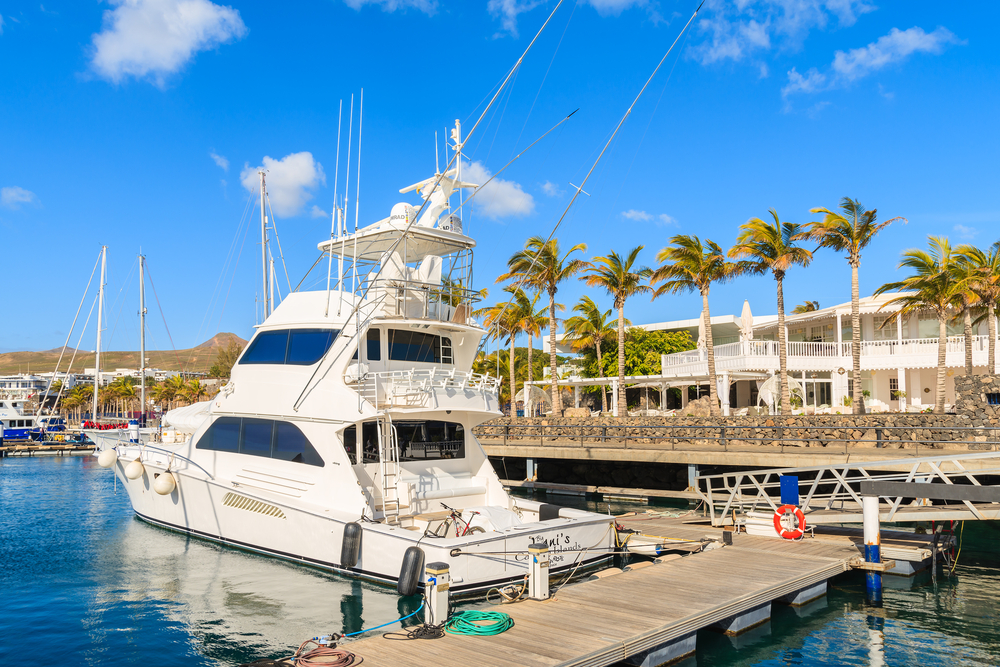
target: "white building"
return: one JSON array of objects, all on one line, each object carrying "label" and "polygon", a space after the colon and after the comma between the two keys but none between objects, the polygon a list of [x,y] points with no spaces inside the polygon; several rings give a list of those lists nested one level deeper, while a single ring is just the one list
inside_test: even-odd
[{"label": "white building", "polygon": [[[865,403],[873,411],[920,410],[934,406],[936,392],[938,322],[931,310],[901,319],[897,306],[886,306],[895,293],[860,299],[862,390],[870,393]],[[803,388],[807,411],[846,411],[845,398],[851,395],[852,343],[851,306],[849,302],[811,312],[786,316],[788,372]],[[737,409],[757,405],[759,384],[779,371],[776,315],[752,317],[752,337],[743,336],[742,318],[728,315],[711,317],[716,369],[723,408]],[[701,344],[696,350],[662,356],[661,374],[649,386],[681,388],[681,406],[693,397],[706,394],[708,381],[707,355]],[[947,405],[954,402],[954,375],[965,375],[964,339],[961,320],[948,323],[945,396]],[[974,327],[973,352],[974,373],[987,372],[988,326],[985,321]],[[698,318],[687,320],[639,325],[646,330],[691,331],[693,341],[698,342]]]}]

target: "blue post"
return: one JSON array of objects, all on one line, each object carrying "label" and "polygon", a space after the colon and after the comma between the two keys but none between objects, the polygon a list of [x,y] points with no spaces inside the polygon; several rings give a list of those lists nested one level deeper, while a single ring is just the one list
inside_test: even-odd
[{"label": "blue post", "polygon": [[[863,496],[862,501],[863,511],[864,553],[866,563],[881,564],[879,517],[879,500],[877,496]],[[866,574],[866,601],[869,605],[878,607],[882,605],[882,576],[880,572],[868,570]]]}]

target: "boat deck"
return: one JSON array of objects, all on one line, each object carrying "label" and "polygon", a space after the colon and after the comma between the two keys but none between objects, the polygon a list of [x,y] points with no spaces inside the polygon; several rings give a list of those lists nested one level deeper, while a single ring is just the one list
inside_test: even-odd
[{"label": "boat deck", "polygon": [[[391,641],[376,635],[341,645],[364,659],[365,667],[417,665],[474,665],[485,667],[515,664],[538,667],[611,665],[648,650],[681,640],[698,630],[751,611],[780,598],[810,588],[848,570],[859,555],[856,537],[851,531],[833,532],[796,542],[744,534],[735,534],[732,545],[684,557],[667,558],[616,574],[566,586],[545,602],[529,600],[497,607],[512,617],[516,625],[500,636],[484,637],[447,635],[437,640]],[[620,523],[649,535],[690,539],[719,538],[723,530],[664,513],[644,513],[620,518]],[[898,536],[885,532],[882,545],[914,551],[928,547],[930,537],[903,533]]]}]

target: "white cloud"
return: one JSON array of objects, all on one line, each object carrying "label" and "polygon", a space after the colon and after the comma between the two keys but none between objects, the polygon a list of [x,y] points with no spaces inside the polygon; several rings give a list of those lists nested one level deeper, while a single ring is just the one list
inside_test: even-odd
[{"label": "white cloud", "polygon": [[6,187],[0,188],[0,204],[8,208],[15,209],[19,208],[23,204],[37,203],[37,196],[33,192],[17,186]]},{"label": "white cloud", "polygon": [[258,171],[263,168],[265,172],[267,193],[272,207],[277,215],[284,217],[291,217],[299,214],[308,201],[313,197],[311,190],[327,182],[321,163],[316,162],[310,152],[291,153],[278,161],[265,155],[262,167],[251,167],[247,162],[240,176],[242,185],[249,191],[254,192],[259,186]]},{"label": "white cloud", "polygon": [[541,185],[542,192],[550,197],[557,197],[563,195],[564,191],[557,184],[547,181]]},{"label": "white cloud", "polygon": [[679,224],[677,220],[671,216],[665,214],[661,214],[657,216],[657,220],[656,224],[659,226],[676,226]]},{"label": "white cloud", "polygon": [[313,218],[329,218],[330,214],[315,205],[313,205],[310,211],[310,216]]},{"label": "white cloud", "polygon": [[893,29],[887,34],[866,46],[848,51],[837,51],[827,73],[823,73],[815,68],[810,68],[804,77],[793,67],[788,73],[788,82],[782,90],[783,98],[795,93],[814,93],[845,86],[892,64],[901,62],[914,53],[939,54],[949,44],[960,42],[947,28],[940,27],[929,34],[917,26],[906,30]]},{"label": "white cloud", "polygon": [[228,159],[223,156],[219,155],[213,151],[210,151],[209,155],[217,165],[225,171],[229,172],[228,171],[230,164]]},{"label": "white cloud", "polygon": [[904,31],[894,28],[887,34],[867,46],[845,52],[837,51],[831,68],[845,81],[854,81],[886,66],[903,60],[913,53],[921,52],[936,54],[940,53],[946,45],[958,41],[952,32],[943,27],[939,27],[931,33],[926,33],[922,28],[913,27]]},{"label": "white cloud", "polygon": [[739,61],[761,52],[770,52],[774,47],[797,50],[810,31],[814,29],[824,30],[834,18],[839,26],[853,26],[859,15],[872,11],[876,8],[866,0],[735,0],[709,0],[704,16],[696,25],[707,40],[692,47],[692,55],[704,65],[726,60]]},{"label": "white cloud", "polygon": [[148,77],[156,84],[162,86],[166,76],[178,71],[190,61],[196,53],[242,37],[246,34],[247,29],[238,11],[230,7],[217,5],[207,0],[109,0],[116,8],[104,12],[102,32],[93,35],[93,52],[91,66],[98,75],[117,83],[130,76],[139,79]]},{"label": "white cloud", "polygon": [[[522,217],[534,211],[534,198],[524,190],[518,182],[495,178],[477,190],[472,200],[478,213],[493,219],[509,217]],[[463,160],[462,169],[462,181],[483,185],[493,174],[478,161],[470,163]]]},{"label": "white cloud", "polygon": [[[488,0],[487,9],[492,16],[501,21],[501,29],[493,37],[501,37],[505,32],[515,38],[519,36],[517,24],[518,16],[544,4],[544,0]],[[624,11],[633,7],[641,7],[647,9],[650,18],[655,24],[663,20],[655,8],[656,3],[649,0],[583,0],[588,4],[592,6],[600,16],[618,16]]]},{"label": "white cloud", "polygon": [[648,221],[653,219],[653,216],[645,211],[631,209],[621,213],[621,216],[627,219],[635,221]]},{"label": "white cloud", "polygon": [[355,10],[359,10],[366,5],[372,5],[380,7],[386,12],[393,12],[399,9],[407,9],[411,8],[416,9],[430,15],[436,14],[437,8],[437,0],[345,0],[345,4]]},{"label": "white cloud", "polygon": [[978,234],[978,230],[975,228],[960,224],[955,224],[952,230],[961,238],[965,240],[970,240]]}]

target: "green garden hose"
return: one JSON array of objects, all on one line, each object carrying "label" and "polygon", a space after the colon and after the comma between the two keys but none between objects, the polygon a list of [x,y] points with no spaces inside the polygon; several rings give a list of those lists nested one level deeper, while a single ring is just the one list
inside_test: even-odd
[{"label": "green garden hose", "polygon": [[485,636],[499,635],[514,626],[514,620],[504,612],[468,610],[455,613],[447,622],[445,626],[446,631],[451,634]]}]

